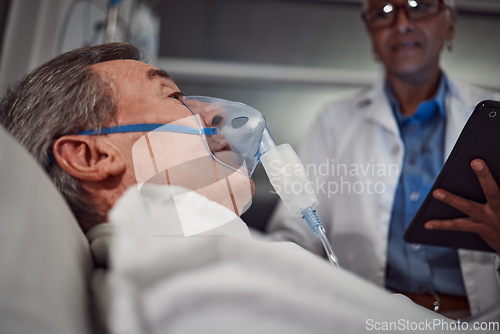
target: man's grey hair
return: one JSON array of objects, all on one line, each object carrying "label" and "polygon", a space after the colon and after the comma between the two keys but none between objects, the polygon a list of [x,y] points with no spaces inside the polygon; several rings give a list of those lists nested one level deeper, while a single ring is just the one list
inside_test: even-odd
[{"label": "man's grey hair", "polygon": [[0,122],[35,158],[40,165],[44,167],[57,187],[62,193],[84,231],[99,223],[105,222],[106,218],[99,207],[91,199],[88,192],[81,186],[78,180],[64,171],[55,161],[51,160],[51,150],[54,143],[61,136],[75,133],[89,128],[98,129],[112,125],[115,119],[116,109],[112,91],[89,66],[109,60],[128,59],[140,60],[140,51],[135,47],[126,43],[111,43],[78,49],[62,54],[42,65],[28,74],[13,86],[7,89],[5,96],[0,101]]}]

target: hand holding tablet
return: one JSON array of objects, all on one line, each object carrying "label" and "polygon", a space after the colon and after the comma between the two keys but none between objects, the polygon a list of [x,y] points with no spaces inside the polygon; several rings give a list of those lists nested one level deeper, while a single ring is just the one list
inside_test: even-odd
[{"label": "hand holding tablet", "polygon": [[409,242],[440,246],[500,252],[500,191],[498,185],[500,178],[500,101],[483,101],[477,105],[459,137],[453,149],[442,170],[420,208],[407,229],[404,238]]}]

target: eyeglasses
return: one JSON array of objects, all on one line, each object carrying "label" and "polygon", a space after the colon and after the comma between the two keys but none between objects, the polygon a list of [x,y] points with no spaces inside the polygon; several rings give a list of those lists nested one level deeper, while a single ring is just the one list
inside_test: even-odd
[{"label": "eyeglasses", "polygon": [[443,0],[407,0],[402,4],[395,4],[391,1],[381,2],[369,8],[362,13],[362,17],[366,24],[370,30],[376,30],[388,27],[394,25],[400,9],[402,8],[408,18],[414,21],[425,20],[433,17],[439,14],[446,6]]}]

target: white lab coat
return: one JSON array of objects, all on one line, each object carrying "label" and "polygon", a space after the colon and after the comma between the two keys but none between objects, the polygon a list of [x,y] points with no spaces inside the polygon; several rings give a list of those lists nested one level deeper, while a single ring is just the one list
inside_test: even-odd
[{"label": "white lab coat", "polygon": [[[384,91],[384,80],[380,80],[374,87],[356,97],[328,105],[316,120],[301,146],[300,155],[309,172],[319,198],[318,214],[324,225],[342,267],[348,269],[383,287],[385,276],[387,243],[391,212],[404,154],[404,146],[388,100]],[[459,250],[460,263],[472,314],[476,314],[496,302],[500,302],[500,288],[496,279],[495,254],[490,253]],[[449,79],[449,91],[446,97],[446,112],[445,159],[449,154],[475,105],[484,99],[500,99],[500,97],[469,86],[456,84]],[[323,254],[322,246],[304,223],[289,214],[281,202],[267,228],[275,240],[291,240],[318,254]]]}]

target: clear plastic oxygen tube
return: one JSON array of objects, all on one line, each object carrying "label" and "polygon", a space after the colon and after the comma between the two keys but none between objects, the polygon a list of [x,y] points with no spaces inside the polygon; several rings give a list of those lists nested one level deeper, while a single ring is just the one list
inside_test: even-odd
[{"label": "clear plastic oxygen tube", "polygon": [[319,204],[303,165],[293,148],[288,144],[277,145],[266,127],[264,131],[259,150],[260,159],[272,185],[284,203],[293,214],[302,216],[314,233],[320,240],[326,252],[330,263],[336,267],[339,267],[338,261],[334,253],[330,243],[325,233],[325,230],[316,213],[315,207]]},{"label": "clear plastic oxygen tube", "polygon": [[302,217],[308,224],[314,233],[320,240],[327,254],[328,260],[329,258],[330,263],[336,267],[340,267],[338,263],[338,260],[334,253],[331,245],[326,235],[324,227],[316,214],[316,210],[311,207],[302,210]]}]

